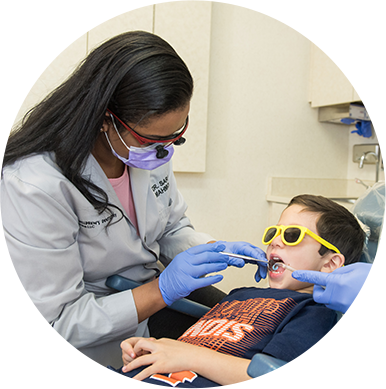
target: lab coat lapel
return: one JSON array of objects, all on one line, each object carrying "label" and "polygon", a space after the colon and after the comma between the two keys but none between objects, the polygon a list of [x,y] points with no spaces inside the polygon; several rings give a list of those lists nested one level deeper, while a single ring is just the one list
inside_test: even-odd
[{"label": "lab coat lapel", "polygon": [[142,169],[135,168],[129,167],[130,178],[131,188],[136,212],[139,234],[142,240],[146,242],[146,221],[148,204],[147,203],[148,199],[149,185],[150,175],[150,171]]}]

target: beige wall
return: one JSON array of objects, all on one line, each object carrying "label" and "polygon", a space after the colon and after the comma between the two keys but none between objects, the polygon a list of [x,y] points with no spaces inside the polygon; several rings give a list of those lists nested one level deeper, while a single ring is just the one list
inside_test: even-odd
[{"label": "beige wall", "polygon": [[[261,247],[261,234],[266,226],[268,215],[268,204],[265,199],[268,176],[330,178],[346,178],[348,169],[349,128],[334,124],[318,123],[317,110],[310,108],[308,101],[310,54],[310,42],[297,32],[275,20],[254,11],[221,3],[213,3],[209,93],[209,106],[206,173],[200,174],[176,174],[179,188],[189,205],[188,214],[197,229],[211,233],[215,238],[227,240],[246,240]],[[243,269],[227,269],[224,280],[218,286],[226,292],[237,285],[254,285],[252,265],[248,265]]]}]

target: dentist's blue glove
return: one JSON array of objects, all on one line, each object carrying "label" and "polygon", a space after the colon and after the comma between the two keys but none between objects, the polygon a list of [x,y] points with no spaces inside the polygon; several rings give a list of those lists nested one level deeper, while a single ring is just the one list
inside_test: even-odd
[{"label": "dentist's blue glove", "polygon": [[[225,245],[225,252],[243,255],[253,257],[253,258],[267,260],[265,252],[259,248],[249,243],[245,242],[230,242],[220,241],[217,243],[221,243]],[[267,264],[259,263],[257,270],[255,274],[255,279],[257,283],[262,279],[266,278],[267,274]],[[232,266],[243,267],[245,263],[248,263],[248,260],[241,260],[243,264],[237,265],[233,264]],[[255,262],[252,263],[255,264]]]},{"label": "dentist's blue glove", "polygon": [[219,282],[223,279],[223,275],[215,275],[202,277],[207,274],[224,270],[229,266],[243,260],[228,257],[218,253],[225,249],[226,246],[217,242],[212,244],[204,244],[193,247],[177,255],[160,275],[159,280],[159,288],[163,299],[167,305],[171,305],[175,301],[187,296],[194,290]]},{"label": "dentist's blue glove", "polygon": [[[292,277],[300,281],[315,284],[313,293],[313,297],[316,302],[326,305],[329,308],[340,312],[345,313],[357,296],[365,281],[372,265],[367,263],[356,263],[339,268],[331,273],[326,273],[314,271],[310,271],[298,270],[292,273]],[[326,286],[325,290],[322,286]]]}]

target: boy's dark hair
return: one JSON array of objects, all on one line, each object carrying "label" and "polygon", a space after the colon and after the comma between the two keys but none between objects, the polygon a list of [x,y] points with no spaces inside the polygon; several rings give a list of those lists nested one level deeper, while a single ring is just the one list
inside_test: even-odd
[{"label": "boy's dark hair", "polygon": [[[295,196],[290,202],[287,208],[296,204],[304,207],[303,211],[312,212],[316,213],[320,215],[316,224],[318,234],[324,239],[338,248],[345,257],[345,265],[359,261],[363,250],[365,239],[365,234],[354,215],[348,209],[329,199],[322,196],[304,194],[304,195]],[[322,245],[319,254],[323,256],[330,250]]]}]

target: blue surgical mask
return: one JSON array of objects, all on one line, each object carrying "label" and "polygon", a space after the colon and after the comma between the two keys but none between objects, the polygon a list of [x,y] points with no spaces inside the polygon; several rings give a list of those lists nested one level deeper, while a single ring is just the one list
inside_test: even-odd
[{"label": "blue surgical mask", "polygon": [[[165,147],[164,147],[162,143],[155,143],[150,145],[146,147],[130,147],[126,145],[118,131],[113,118],[112,117],[112,122],[116,132],[118,135],[121,141],[129,151],[129,155],[128,159],[125,158],[119,155],[113,148],[106,132],[105,133],[106,138],[109,144],[113,154],[115,156],[128,166],[141,169],[148,170],[153,170],[161,166],[169,161],[173,155],[174,151],[173,145],[171,144]],[[167,155],[162,158],[158,158],[159,150],[161,145],[163,150],[167,151]]]}]

